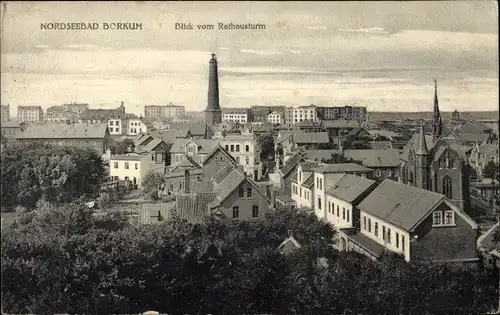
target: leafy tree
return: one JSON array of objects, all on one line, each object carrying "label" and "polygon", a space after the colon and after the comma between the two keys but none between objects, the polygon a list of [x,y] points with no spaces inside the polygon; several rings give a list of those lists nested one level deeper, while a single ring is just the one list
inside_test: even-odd
[{"label": "leafy tree", "polygon": [[115,142],[110,148],[112,154],[123,154],[132,152],[134,149],[134,143],[132,139],[128,138],[124,139],[125,140]]},{"label": "leafy tree", "polygon": [[486,165],[483,170],[483,173],[484,177],[485,177],[492,180],[497,178],[499,173],[500,165],[491,160],[486,164]]},{"label": "leafy tree", "polygon": [[97,203],[100,208],[105,208],[111,202],[111,198],[109,194],[106,192],[102,192],[98,198],[96,200]]},{"label": "leafy tree", "polygon": [[274,151],[274,138],[273,134],[269,133],[267,133],[257,138],[257,143],[260,149],[260,155],[262,159],[274,159],[275,152]]},{"label": "leafy tree", "polygon": [[163,175],[159,173],[152,170],[150,170],[145,176],[143,181],[143,185],[144,193],[151,197],[152,199],[157,200],[160,198],[159,193],[162,188],[163,188],[164,184],[164,179]]},{"label": "leafy tree", "polygon": [[41,144],[12,145],[1,152],[1,179],[2,205],[6,207],[12,207],[18,204],[32,209],[40,198],[57,203],[68,202],[83,195],[93,195],[99,187],[104,171],[100,155],[95,150],[66,147],[53,147]]}]

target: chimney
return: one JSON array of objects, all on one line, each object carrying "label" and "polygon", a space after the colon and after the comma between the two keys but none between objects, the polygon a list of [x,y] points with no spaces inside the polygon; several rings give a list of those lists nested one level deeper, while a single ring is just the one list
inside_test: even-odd
[{"label": "chimney", "polygon": [[185,172],[185,193],[188,194],[190,193],[190,186],[189,188],[190,180],[190,174],[188,169],[186,169]]}]

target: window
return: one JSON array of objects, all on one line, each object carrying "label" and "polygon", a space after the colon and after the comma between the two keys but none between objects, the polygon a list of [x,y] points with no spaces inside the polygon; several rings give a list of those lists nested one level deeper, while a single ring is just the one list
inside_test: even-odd
[{"label": "window", "polygon": [[367,218],[365,217],[363,217],[363,229],[367,230],[365,229],[367,229],[367,225],[366,222]]},{"label": "window", "polygon": [[343,206],[342,219],[345,220],[346,218],[345,208]]},{"label": "window", "polygon": [[247,189],[247,196],[248,198],[252,197],[252,188],[250,187],[248,188]]},{"label": "window", "polygon": [[298,175],[298,179],[300,182],[302,177],[301,176],[302,172],[300,171],[299,171]]},{"label": "window", "polygon": [[138,163],[135,163],[135,168],[137,171],[138,167]]},{"label": "window", "polygon": [[239,190],[239,197],[242,198],[244,197],[244,191],[243,187],[240,187]]},{"label": "window", "polygon": [[368,219],[368,232],[372,233],[371,232],[371,225],[372,227],[371,223],[371,219]]},{"label": "window", "polygon": [[249,145],[246,145],[245,147],[245,151],[248,152],[249,152]]},{"label": "window", "polygon": [[240,145],[236,145],[236,152],[240,152]]},{"label": "window", "polygon": [[382,171],[378,170],[376,172],[376,177],[381,177],[381,172]]},{"label": "window", "polygon": [[454,225],[454,212],[452,211],[445,211],[444,224],[447,225]]},{"label": "window", "polygon": [[321,199],[322,198],[318,197],[318,209],[322,210],[321,209]]},{"label": "window", "polygon": [[435,211],[433,214],[433,226],[440,225],[442,225],[442,212],[440,211]]},{"label": "window", "polygon": [[374,224],[374,234],[377,238],[378,236],[378,224],[376,221]]},{"label": "window", "polygon": [[337,217],[340,217],[339,210],[339,205],[337,205]]},{"label": "window", "polygon": [[452,197],[452,181],[450,177],[449,176],[445,176],[444,180],[443,178],[442,190],[444,195],[449,199],[453,198]]},{"label": "window", "polygon": [[125,169],[129,169],[129,162],[125,162]]},{"label": "window", "polygon": [[225,145],[225,150],[228,151],[229,151],[229,146],[227,145]]},{"label": "window", "polygon": [[118,162],[114,162],[114,168],[117,169],[118,167]]},{"label": "window", "polygon": [[302,187],[300,187],[299,190],[299,194],[302,199]]},{"label": "window", "polygon": [[237,206],[233,206],[233,214],[232,212],[233,216],[233,219],[238,219],[239,217],[239,207]]},{"label": "window", "polygon": [[391,231],[388,227],[387,230],[387,243],[389,243],[390,245],[391,241]]},{"label": "window", "polygon": [[249,163],[249,157],[245,157],[245,161],[248,166]]},{"label": "window", "polygon": [[404,236],[401,236],[401,248],[404,253],[405,251],[405,240]]},{"label": "window", "polygon": [[258,206],[253,206],[252,209],[252,216],[253,218],[257,218],[259,215],[259,211]]},{"label": "window", "polygon": [[350,221],[350,213],[348,209],[346,212],[347,223],[348,222]]},{"label": "window", "polygon": [[234,145],[230,145],[230,152],[234,152]]},{"label": "window", "polygon": [[384,225],[382,228],[382,237],[385,242],[386,239],[386,229]]}]

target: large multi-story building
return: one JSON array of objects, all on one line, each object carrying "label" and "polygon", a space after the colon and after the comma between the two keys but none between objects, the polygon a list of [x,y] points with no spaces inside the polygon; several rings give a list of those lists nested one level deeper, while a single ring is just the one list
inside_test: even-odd
[{"label": "large multi-story building", "polygon": [[222,111],[222,121],[229,122],[234,122],[245,123],[249,121],[249,111],[248,109],[240,108],[223,108]]},{"label": "large multi-story building", "polygon": [[10,105],[1,105],[0,120],[2,122],[9,121],[10,119]]},{"label": "large multi-story building", "polygon": [[288,127],[292,127],[290,126],[294,125],[293,114],[293,107],[286,107],[285,109],[284,116],[284,120],[283,124],[287,126]]},{"label": "large multi-story building", "polygon": [[250,112],[251,114],[251,121],[254,122],[266,122],[267,120],[267,115],[271,112],[271,108],[268,106],[251,106]]},{"label": "large multi-story building", "polygon": [[272,124],[279,124],[279,125],[283,124],[283,117],[282,113],[275,111],[273,111],[267,115],[267,122],[268,122]]},{"label": "large multi-story building", "polygon": [[296,108],[293,108],[292,115],[293,113],[293,120],[292,124],[296,124],[303,121],[307,121],[318,122],[319,120],[317,112],[317,107],[314,105],[311,105],[307,106],[300,106]]},{"label": "large multi-story building", "polygon": [[24,122],[42,122],[43,120],[43,110],[41,106],[18,106],[18,112],[17,116],[19,121]]},{"label": "large multi-story building", "polygon": [[150,119],[154,120],[159,119],[159,120],[164,119],[170,119],[181,118],[185,117],[185,106],[174,105],[171,103],[167,105],[146,105],[144,108],[144,117]]},{"label": "large multi-story building", "polygon": [[351,120],[366,121],[366,107],[358,106],[346,106],[342,107],[321,107],[322,120]]},{"label": "large multi-story building", "polygon": [[70,112],[76,114],[76,115],[80,115],[84,112],[89,109],[89,104],[85,103],[79,103],[74,102],[67,104],[63,104],[62,107],[66,112]]},{"label": "large multi-story building", "polygon": [[110,145],[110,134],[106,124],[83,124],[85,123],[71,124],[45,123],[43,124],[35,124],[27,126],[23,131],[16,132],[15,138],[20,143],[42,143],[57,146],[67,146],[93,149],[103,155]]}]

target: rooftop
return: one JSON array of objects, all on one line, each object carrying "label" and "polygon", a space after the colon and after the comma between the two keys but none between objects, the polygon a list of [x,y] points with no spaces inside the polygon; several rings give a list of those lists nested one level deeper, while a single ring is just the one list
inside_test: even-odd
[{"label": "rooftop", "polygon": [[341,179],[333,186],[329,188],[325,193],[329,195],[338,198],[347,202],[351,203],[355,202],[359,198],[366,192],[373,188],[376,184],[376,182],[372,180],[351,174],[347,174]]},{"label": "rooftop", "polygon": [[323,173],[368,173],[373,172],[373,170],[369,168],[353,163],[340,163],[336,164],[327,164],[321,165],[316,168],[313,169],[314,172],[325,174]]},{"label": "rooftop", "polygon": [[107,128],[106,124],[84,124],[86,123],[74,124],[47,123],[43,124],[38,124],[28,125],[24,130],[16,135],[16,138],[21,139],[78,139],[83,138],[100,139],[104,138]]}]

